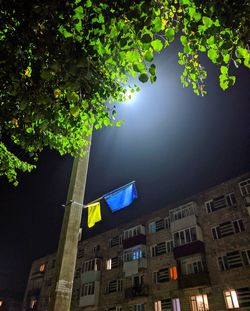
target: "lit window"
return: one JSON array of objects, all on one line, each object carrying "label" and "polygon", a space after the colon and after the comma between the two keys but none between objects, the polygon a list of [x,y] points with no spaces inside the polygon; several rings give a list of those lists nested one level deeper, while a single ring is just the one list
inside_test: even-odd
[{"label": "lit window", "polygon": [[154,305],[155,309],[153,310],[158,311],[167,311],[171,310],[172,311],[181,311],[180,305],[180,301],[179,298],[173,298],[175,299],[168,298],[167,299],[159,300],[160,301],[155,301]]},{"label": "lit window", "polygon": [[31,299],[30,306],[31,309],[34,309],[37,303],[37,300],[35,299]]},{"label": "lit window", "polygon": [[170,267],[170,279],[173,280],[177,280],[178,277],[177,270],[176,266],[172,266],[174,267]]},{"label": "lit window", "polygon": [[172,303],[173,311],[181,311],[180,303],[180,299],[178,298],[174,298],[173,300],[172,298]]},{"label": "lit window", "polygon": [[111,270],[112,260],[111,258],[107,260],[106,263],[106,268],[107,270]]},{"label": "lit window", "polygon": [[239,308],[239,304],[236,292],[235,290],[227,290],[229,291],[224,291],[224,296],[226,304],[227,309],[230,309]]},{"label": "lit window", "polygon": [[207,300],[207,295],[196,295],[191,297],[191,303],[192,311],[205,311],[209,310],[208,299]]},{"label": "lit window", "polygon": [[43,265],[40,265],[39,270],[40,272],[44,272],[45,270],[45,264],[41,264]]},{"label": "lit window", "polygon": [[1,299],[0,301],[0,307],[4,306],[3,305],[3,301]]}]

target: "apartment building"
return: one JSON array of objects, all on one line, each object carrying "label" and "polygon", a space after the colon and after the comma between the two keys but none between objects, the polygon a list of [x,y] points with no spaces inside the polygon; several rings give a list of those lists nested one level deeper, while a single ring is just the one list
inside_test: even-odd
[{"label": "apartment building", "polygon": [[[125,225],[112,229],[92,238],[79,242],[72,298],[71,311],[185,311],[222,311],[230,309],[245,310],[250,310],[250,173],[243,175],[202,192],[183,202],[158,210],[139,219],[134,219]],[[55,254],[36,260],[32,265],[25,295],[23,311],[32,310],[44,311],[48,309],[49,297],[55,262]]]}]

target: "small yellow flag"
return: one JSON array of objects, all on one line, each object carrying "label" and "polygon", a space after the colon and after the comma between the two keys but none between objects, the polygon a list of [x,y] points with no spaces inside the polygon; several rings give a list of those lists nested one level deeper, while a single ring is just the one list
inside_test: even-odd
[{"label": "small yellow flag", "polygon": [[87,205],[88,211],[88,227],[90,228],[94,226],[96,222],[102,221],[101,220],[101,213],[100,202],[96,202],[98,203],[95,203]]}]

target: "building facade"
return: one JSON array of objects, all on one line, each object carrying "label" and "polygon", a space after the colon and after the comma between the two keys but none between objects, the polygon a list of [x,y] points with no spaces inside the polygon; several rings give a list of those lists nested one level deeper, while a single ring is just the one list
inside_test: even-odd
[{"label": "building facade", "polygon": [[[71,311],[185,311],[222,311],[230,309],[245,310],[250,310],[250,172],[209,189],[183,202],[165,208],[89,239],[81,241],[79,243],[72,298]],[[32,310],[44,311],[48,309],[49,297],[55,262],[55,254],[35,261],[32,265],[25,295],[23,311]]]}]

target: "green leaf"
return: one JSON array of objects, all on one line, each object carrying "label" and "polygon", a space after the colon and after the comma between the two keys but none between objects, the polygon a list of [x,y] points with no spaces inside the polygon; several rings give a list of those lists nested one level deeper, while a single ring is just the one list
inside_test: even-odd
[{"label": "green leaf", "polygon": [[145,71],[145,64],[143,63],[135,63],[137,64],[133,65],[133,69],[137,72],[144,73]]},{"label": "green leaf", "polygon": [[141,56],[140,58],[140,53],[137,51],[130,51],[126,52],[126,58],[128,62],[134,63],[140,60]]},{"label": "green leaf", "polygon": [[149,69],[149,71],[151,75],[155,75],[156,73],[156,66],[153,64],[152,63]]},{"label": "green leaf", "polygon": [[225,66],[221,66],[220,69],[221,73],[225,75],[229,74],[228,73],[228,68]]},{"label": "green leaf", "polygon": [[64,27],[65,26],[61,25],[58,30],[59,30],[60,33],[66,38],[72,37],[73,36],[72,33],[68,32]]},{"label": "green leaf", "polygon": [[70,110],[70,113],[75,117],[77,117],[79,115],[80,111],[80,107],[76,106],[74,108],[73,106]]},{"label": "green leaf", "polygon": [[92,5],[92,1],[91,0],[87,0],[85,5],[86,5],[87,8],[90,8]]},{"label": "green leaf", "polygon": [[238,48],[237,46],[236,53],[235,51],[237,57],[241,58],[245,58],[248,56],[248,52],[247,49],[243,48],[239,46]]},{"label": "green leaf", "polygon": [[180,4],[183,5],[188,5],[186,6],[190,5],[190,0],[180,0]]},{"label": "green leaf", "polygon": [[201,14],[198,12],[196,12],[193,17],[194,17],[195,21],[198,22],[201,18]]},{"label": "green leaf", "polygon": [[182,35],[180,38],[180,40],[183,45],[183,46],[187,44],[187,37]]},{"label": "green leaf", "polygon": [[203,24],[205,25],[207,29],[211,27],[213,24],[213,23],[212,19],[206,16],[203,16],[202,19]]},{"label": "green leaf", "polygon": [[208,52],[208,56],[210,60],[214,63],[216,63],[217,57],[218,57],[217,50],[213,49],[209,49]]},{"label": "green leaf", "polygon": [[82,6],[78,6],[78,7],[74,9],[75,15],[77,18],[82,17],[83,13],[83,7]]},{"label": "green leaf", "polygon": [[210,36],[212,37],[209,37],[206,41],[208,45],[213,45],[214,43],[214,36]]},{"label": "green leaf", "polygon": [[169,42],[175,41],[174,40],[174,38],[175,32],[173,28],[168,28],[167,30],[166,28],[165,34]]},{"label": "green leaf", "polygon": [[226,63],[228,63],[230,59],[230,54],[227,54],[223,56],[223,61]]},{"label": "green leaf", "polygon": [[143,83],[147,82],[148,80],[148,75],[144,73],[144,74],[139,75],[139,80]]},{"label": "green leaf", "polygon": [[162,50],[163,46],[162,42],[160,41],[162,40],[157,39],[153,41],[152,40],[151,44],[153,48],[156,52],[160,52]]},{"label": "green leaf", "polygon": [[152,22],[153,30],[153,31],[157,33],[158,32],[160,31],[162,27],[162,23],[161,18],[157,16]]},{"label": "green leaf", "polygon": [[151,62],[153,59],[153,49],[148,49],[150,50],[147,50],[144,56],[146,61]]}]

